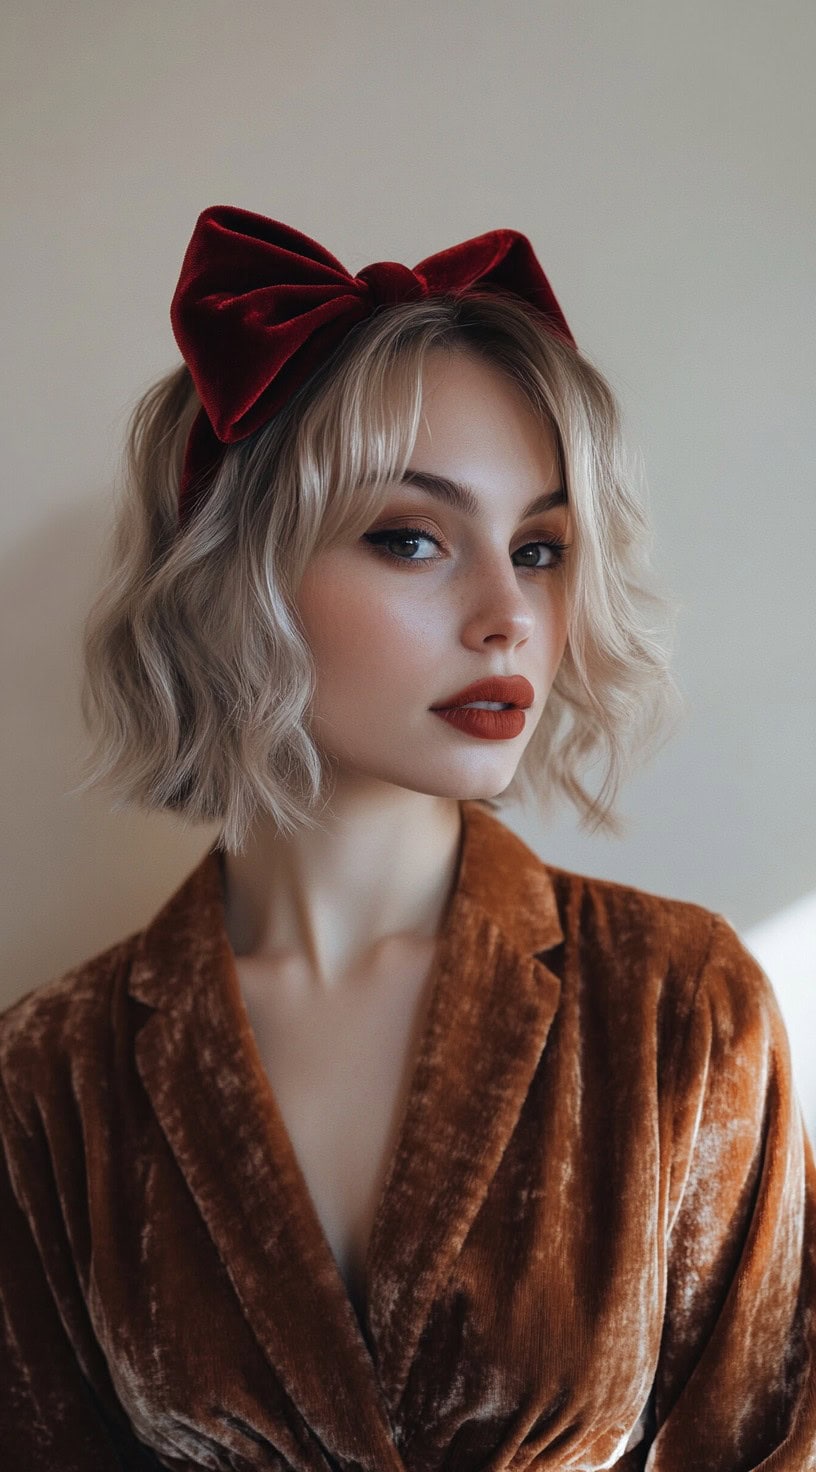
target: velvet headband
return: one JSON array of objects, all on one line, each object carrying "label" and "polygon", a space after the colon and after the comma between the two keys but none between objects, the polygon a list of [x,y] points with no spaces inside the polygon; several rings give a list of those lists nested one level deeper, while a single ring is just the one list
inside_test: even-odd
[{"label": "velvet headband", "polygon": [[336,258],[314,240],[281,222],[232,206],[209,207],[200,214],[186,251],[169,312],[175,339],[188,366],[202,405],[187,438],[179,497],[179,527],[189,518],[226,445],[247,437],[269,420],[322,363],[347,332],[381,306],[435,295],[461,293],[470,288],[497,288],[517,295],[543,315],[548,329],[575,347],[575,341],[527,236],[510,229],[494,229],[424,259],[412,269],[393,261],[374,262],[352,276]]}]

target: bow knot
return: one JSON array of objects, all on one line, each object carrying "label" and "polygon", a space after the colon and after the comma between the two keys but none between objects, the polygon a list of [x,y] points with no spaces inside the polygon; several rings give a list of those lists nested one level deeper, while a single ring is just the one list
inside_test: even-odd
[{"label": "bow knot", "polygon": [[363,268],[358,274],[357,279],[365,282],[368,287],[371,298],[376,305],[385,306],[395,305],[401,302],[420,298],[428,293],[414,271],[404,265],[394,262],[376,262]]}]

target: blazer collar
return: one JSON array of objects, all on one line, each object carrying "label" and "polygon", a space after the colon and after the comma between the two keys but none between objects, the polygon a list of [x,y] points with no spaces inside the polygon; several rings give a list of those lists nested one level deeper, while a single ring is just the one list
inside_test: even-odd
[{"label": "blazer collar", "polygon": [[[449,913],[465,895],[516,950],[531,955],[559,944],[563,937],[552,867],[539,858],[514,832],[474,801],[461,800],[462,832],[459,868]],[[206,981],[200,964],[189,971],[190,954],[181,954],[185,942],[193,948],[200,962],[202,951],[211,962],[227,942],[219,847],[213,845],[139,935],[130,988],[131,995],[157,1009],[173,1005],[172,975],[183,976],[188,985]]]},{"label": "blazer collar", "polygon": [[226,1268],[247,1319],[272,1370],[330,1455],[358,1463],[367,1472],[402,1472],[395,1436],[400,1402],[428,1315],[482,1202],[518,1118],[560,1000],[560,979],[541,956],[564,940],[551,869],[504,824],[472,801],[463,801],[459,870],[437,947],[427,1012],[400,1129],[386,1174],[366,1254],[364,1323],[359,1323],[308,1191],[248,1022],[226,929],[219,850],[213,846],[136,939],[129,981],[130,996],[152,1009],[135,1042],[136,1064],[168,1143]]}]

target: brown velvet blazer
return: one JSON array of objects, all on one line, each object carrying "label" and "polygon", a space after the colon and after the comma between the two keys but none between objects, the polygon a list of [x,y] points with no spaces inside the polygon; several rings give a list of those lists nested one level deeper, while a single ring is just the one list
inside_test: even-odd
[{"label": "brown velvet blazer", "polygon": [[364,1319],[358,1321],[303,1179],[251,1031],[226,934],[220,858],[214,845],[145,928],[20,999],[0,1016],[0,1464],[5,1472],[88,1472],[156,1468],[291,1472],[521,1472],[611,1468],[660,1472],[796,1472],[816,1468],[816,1167],[791,1077],[788,1041],[770,981],[725,918],[705,907],[561,869],[542,861],[495,816],[465,801],[459,870],[440,936],[424,1030],[367,1251]]}]

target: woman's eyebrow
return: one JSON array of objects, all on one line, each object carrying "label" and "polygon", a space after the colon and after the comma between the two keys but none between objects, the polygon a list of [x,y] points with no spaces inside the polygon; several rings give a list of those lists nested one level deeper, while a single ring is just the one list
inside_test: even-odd
[{"label": "woman's eyebrow", "polygon": [[[439,475],[417,469],[407,468],[399,484],[413,484],[472,518],[479,514],[479,498],[471,486]],[[564,487],[560,486],[542,495],[529,504],[523,513],[522,520],[560,505],[567,504],[567,495]]]}]

